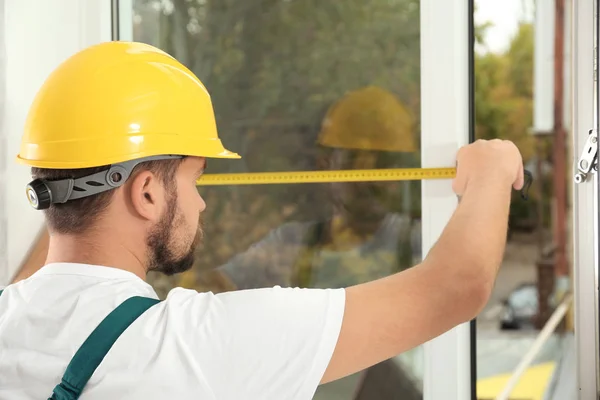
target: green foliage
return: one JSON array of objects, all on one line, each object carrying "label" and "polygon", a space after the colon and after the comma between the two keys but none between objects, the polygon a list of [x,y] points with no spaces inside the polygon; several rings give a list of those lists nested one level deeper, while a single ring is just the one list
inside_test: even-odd
[{"label": "green foliage", "polygon": [[506,52],[502,54],[488,53],[481,55],[476,55],[475,64],[475,108],[476,138],[489,139],[499,138],[512,140],[520,150],[526,163],[534,156],[534,138],[529,133],[533,120],[533,28],[531,24],[522,23]]},{"label": "green foliage", "polygon": [[[159,45],[184,63],[197,74],[211,92],[223,138],[230,143],[243,141],[251,128],[258,135],[266,135],[273,139],[275,130],[282,140],[302,127],[313,129],[318,126],[326,108],[348,91],[372,84],[381,86],[397,94],[418,116],[419,75],[419,0],[410,0],[325,2],[317,0],[239,0],[173,1],[174,6],[158,11],[160,2],[138,1],[134,8],[143,21],[136,25],[136,39]],[[160,22],[152,25],[148,20]]]}]

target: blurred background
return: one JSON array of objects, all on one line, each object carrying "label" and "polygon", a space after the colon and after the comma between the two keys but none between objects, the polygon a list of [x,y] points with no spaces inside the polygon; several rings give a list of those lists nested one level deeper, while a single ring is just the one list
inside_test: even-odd
[{"label": "blurred background", "polygon": [[[511,208],[509,239],[504,261],[490,302],[477,319],[477,373],[479,398],[494,398],[524,355],[529,351],[537,335],[570,287],[572,279],[572,261],[571,210],[571,165],[565,161],[572,158],[570,123],[571,100],[570,95],[570,65],[565,60],[570,54],[569,2],[514,0],[500,2],[477,0],[475,17],[477,35],[475,50],[475,107],[476,137],[487,139],[498,137],[515,141],[523,155],[526,167],[535,177],[530,199],[526,202],[515,195]],[[575,366],[573,360],[573,316],[570,308],[556,330],[543,345],[512,396],[524,398],[571,398],[572,394],[564,395],[575,388]],[[555,386],[554,397],[547,395],[550,386]],[[561,14],[557,12],[556,2],[563,7]],[[571,372],[564,371],[565,365],[571,365]]]}]

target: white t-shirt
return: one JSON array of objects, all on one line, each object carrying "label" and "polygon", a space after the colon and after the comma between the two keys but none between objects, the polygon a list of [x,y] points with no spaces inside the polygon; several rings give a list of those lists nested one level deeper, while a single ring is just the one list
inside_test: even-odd
[{"label": "white t-shirt", "polygon": [[[171,290],[166,300],[152,307],[138,318],[117,340],[84,389],[81,400],[134,399],[306,400],[312,398],[330,360],[340,332],[345,303],[344,289],[327,290],[274,287],[216,294],[178,288]],[[126,299],[133,296],[157,297],[151,286],[130,272],[109,267],[63,263],[46,265],[28,279],[7,287],[0,297],[0,399],[21,400],[48,398],[61,379],[66,367],[79,347],[105,316]]]}]

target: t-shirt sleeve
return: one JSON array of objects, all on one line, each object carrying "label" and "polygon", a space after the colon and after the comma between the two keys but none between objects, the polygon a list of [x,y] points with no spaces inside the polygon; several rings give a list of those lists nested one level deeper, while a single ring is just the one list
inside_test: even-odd
[{"label": "t-shirt sleeve", "polygon": [[190,313],[188,321],[194,326],[189,337],[197,357],[195,364],[200,366],[205,379],[218,399],[271,399],[308,400],[312,398],[327,367],[334,351],[340,331],[345,307],[345,289],[309,289],[273,287],[269,288],[230,292],[215,295],[211,293],[195,294],[194,307],[186,307]]}]

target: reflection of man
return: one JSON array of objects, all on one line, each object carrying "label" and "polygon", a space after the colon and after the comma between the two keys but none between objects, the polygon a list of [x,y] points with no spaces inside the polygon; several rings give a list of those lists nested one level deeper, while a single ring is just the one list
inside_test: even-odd
[{"label": "reflection of man", "polygon": [[[411,223],[410,209],[400,213],[389,210],[401,204],[400,197],[402,186],[395,182],[330,183],[329,190],[333,213],[330,219],[308,222],[291,222],[277,228],[245,252],[234,257],[219,269],[239,289],[275,286],[275,285],[325,288],[334,287],[346,287],[387,276],[411,266],[420,253],[420,226]],[[401,167],[415,149],[412,120],[406,109],[392,94],[377,87],[367,87],[348,94],[330,108],[323,122],[318,141],[319,148],[318,163],[321,168],[333,170],[348,170]],[[327,399],[329,392],[350,397],[358,390],[360,398],[372,398],[374,382],[377,382],[377,396],[391,399],[399,395],[406,400],[422,398],[421,385],[410,378],[401,367],[389,359],[362,376],[358,374],[332,384],[323,394]],[[324,203],[314,207],[327,207]]]},{"label": "reflection of man", "polygon": [[[290,222],[270,232],[265,238],[231,260],[219,269],[240,289],[278,285],[308,287],[344,287],[386,276],[412,265],[413,257],[420,253],[420,229],[412,223],[408,209],[401,213],[389,211],[400,203],[401,187],[398,182],[329,183],[329,192],[333,213],[329,219],[309,222]],[[318,162],[320,167],[332,170],[349,170],[400,167],[415,150],[412,119],[406,109],[392,94],[377,87],[367,87],[348,94],[330,108],[323,122],[318,140],[319,148]],[[327,207],[325,203],[314,207]]]}]

